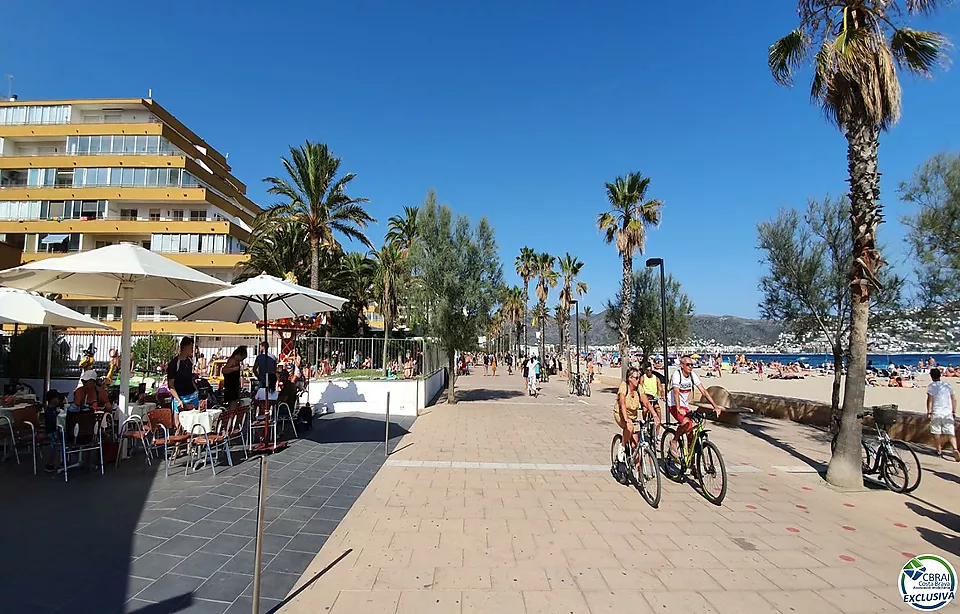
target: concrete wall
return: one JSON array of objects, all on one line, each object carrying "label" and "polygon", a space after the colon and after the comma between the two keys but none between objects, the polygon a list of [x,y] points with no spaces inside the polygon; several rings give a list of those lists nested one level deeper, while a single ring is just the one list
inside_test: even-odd
[{"label": "concrete wall", "polygon": [[[754,393],[730,392],[731,397],[737,405],[753,409],[755,413],[772,418],[787,419],[804,424],[826,427],[831,426],[831,405],[809,400]],[[931,424],[923,413],[900,411],[897,423],[888,430],[889,437],[915,443],[926,444],[933,444],[929,429]]]},{"label": "concrete wall", "polygon": [[356,412],[384,414],[386,410],[387,393],[390,393],[390,415],[416,416],[419,409],[423,409],[432,401],[443,386],[444,372],[442,369],[424,378],[409,380],[361,380],[333,378],[309,382],[309,398],[315,409],[326,405],[327,411],[340,412]]}]

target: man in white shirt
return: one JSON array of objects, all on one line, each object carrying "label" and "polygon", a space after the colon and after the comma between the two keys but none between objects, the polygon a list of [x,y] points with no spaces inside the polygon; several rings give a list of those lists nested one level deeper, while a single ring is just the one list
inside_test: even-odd
[{"label": "man in white shirt", "polygon": [[692,437],[693,421],[689,418],[690,406],[689,398],[694,388],[698,389],[704,398],[708,400],[719,418],[722,411],[716,404],[701,382],[697,374],[693,372],[693,361],[689,354],[681,357],[679,370],[675,371],[670,378],[670,391],[668,395],[668,403],[670,414],[678,421],[677,435],[676,440],[680,440],[681,435],[688,434],[688,443],[692,445]]},{"label": "man in white shirt", "polygon": [[955,460],[960,463],[960,453],[957,449],[957,441],[955,433],[955,421],[957,401],[953,390],[949,383],[942,381],[940,369],[934,368],[929,371],[932,382],[928,387],[926,404],[927,412],[927,417],[930,421],[931,429],[938,457],[942,454],[942,447],[944,440],[948,438],[953,450]]}]

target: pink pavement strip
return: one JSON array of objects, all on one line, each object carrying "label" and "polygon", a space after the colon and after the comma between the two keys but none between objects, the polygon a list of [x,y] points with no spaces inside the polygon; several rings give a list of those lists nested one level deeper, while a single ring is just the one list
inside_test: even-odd
[{"label": "pink pavement strip", "polygon": [[[709,503],[690,485],[663,480],[662,505],[653,510],[633,488],[615,483],[609,472],[610,441],[616,429],[612,422],[613,388],[595,385],[592,398],[567,397],[565,381],[550,381],[537,399],[524,395],[521,377],[472,375],[458,380],[458,395],[471,400],[428,407],[336,529],[279,610],[283,614],[305,613],[490,612],[495,614],[585,612],[664,612],[757,613],[907,612],[895,584],[908,554],[933,553],[960,565],[960,519],[954,512],[960,479],[958,465],[922,453],[923,483],[913,495],[898,495],[877,487],[839,493],[806,467],[829,461],[829,439],[822,432],[793,423],[749,417],[743,429],[712,425],[711,438],[720,447],[730,471],[728,495],[720,508]],[[956,602],[939,611],[960,611]]]}]

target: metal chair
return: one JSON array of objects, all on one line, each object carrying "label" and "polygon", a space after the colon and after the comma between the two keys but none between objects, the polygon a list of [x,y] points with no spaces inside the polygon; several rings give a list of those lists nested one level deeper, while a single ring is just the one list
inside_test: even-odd
[{"label": "metal chair", "polygon": [[231,442],[240,441],[240,446],[244,453],[245,459],[249,458],[246,439],[244,433],[248,414],[246,408],[237,408],[230,410],[226,410],[227,416],[221,418],[226,422],[225,430],[227,442]]},{"label": "metal chair", "polygon": [[[200,424],[194,424],[190,433],[190,443],[193,448],[206,448],[206,458],[203,462],[209,461],[213,475],[216,475],[213,451],[216,450],[218,459],[221,448],[225,451],[229,467],[233,466],[231,453],[224,418],[225,413],[229,418],[229,411],[223,410],[215,419],[209,432]],[[203,453],[199,453],[193,465],[195,473]],[[185,476],[189,469],[189,463],[185,472]]]},{"label": "metal chair", "polygon": [[189,442],[190,436],[185,434],[170,434],[174,429],[171,409],[156,409],[147,412],[146,418],[147,422],[146,426],[148,434],[146,441],[155,455],[158,451],[159,447],[163,447],[165,477],[168,477],[168,470],[171,458],[169,444],[174,444],[174,452],[179,445]]},{"label": "metal chair", "polygon": [[[135,448],[135,443],[139,441],[144,452],[147,465],[151,465],[151,452],[147,447],[146,440],[148,432],[144,427],[141,416],[132,415],[123,421],[118,432],[121,441],[131,441],[131,456]],[[119,465],[119,461],[121,457],[120,451],[118,451],[116,459],[115,467]]]},{"label": "metal chair", "polygon": [[35,476],[37,472],[36,460],[37,456],[37,438],[38,410],[36,406],[31,406],[10,411],[10,416],[0,415],[0,436],[4,441],[4,459],[7,455],[7,441],[12,446],[17,463],[20,464],[18,448],[23,445],[29,446],[33,460],[33,472]]},{"label": "metal chair", "polygon": [[[102,440],[102,435],[100,422],[101,418],[94,412],[68,412],[65,421],[65,426],[60,427],[62,460],[63,464],[62,469],[66,483],[68,479],[68,469],[80,466],[80,455],[84,452],[99,450],[101,475],[103,475],[104,470]],[[70,454],[78,454],[78,462],[68,466],[67,459]]]}]

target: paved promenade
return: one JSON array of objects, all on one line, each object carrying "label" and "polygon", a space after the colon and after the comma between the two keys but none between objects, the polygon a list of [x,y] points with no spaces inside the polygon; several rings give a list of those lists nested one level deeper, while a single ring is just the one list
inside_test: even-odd
[{"label": "paved promenade", "polygon": [[[742,430],[714,425],[711,438],[721,447],[730,472],[730,488],[722,507],[711,506],[691,485],[665,481],[660,509],[651,509],[634,489],[615,483],[608,470],[614,390],[600,387],[590,399],[567,398],[564,382],[547,383],[539,399],[523,395],[520,377],[472,375],[458,380],[458,405],[435,405],[419,418],[324,545],[277,611],[282,614],[309,613],[591,613],[617,612],[758,613],[905,612],[895,584],[902,564],[913,554],[938,553],[960,564],[960,519],[956,514],[958,465],[921,454],[925,470],[922,486],[911,496],[897,495],[877,487],[841,493],[825,485],[816,472],[829,457],[829,440],[824,433],[788,422],[749,417]],[[960,611],[955,603],[944,611]]]}]

